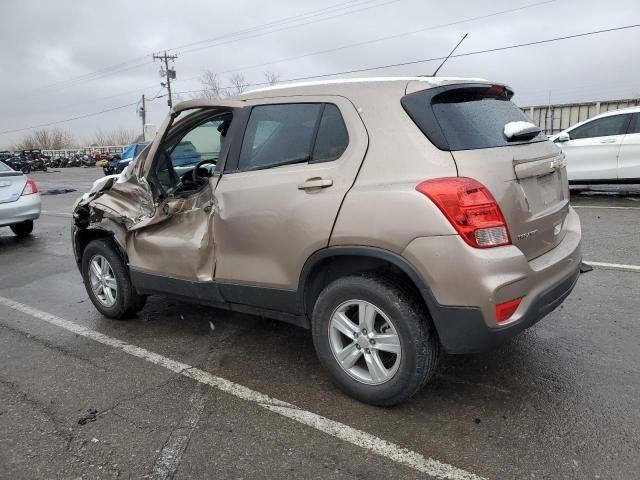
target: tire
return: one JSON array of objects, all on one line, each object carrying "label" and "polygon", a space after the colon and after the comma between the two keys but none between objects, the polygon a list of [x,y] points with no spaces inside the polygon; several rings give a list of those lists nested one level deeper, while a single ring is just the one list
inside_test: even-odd
[{"label": "tire", "polygon": [[[341,390],[361,402],[379,406],[392,406],[408,399],[421,389],[433,376],[436,371],[440,352],[440,343],[426,311],[401,284],[379,276],[367,274],[340,278],[328,285],[320,294],[313,309],[312,328],[315,349],[321,363]],[[332,317],[337,313],[342,313],[353,319],[351,326],[355,326],[360,310],[349,311],[353,309],[365,308],[369,313],[372,305],[375,311],[373,323],[376,327],[362,336],[362,322],[357,323],[358,339],[348,337],[340,330],[333,327]],[[348,372],[337,359],[335,351],[349,351],[356,355],[352,348],[359,348],[360,356]],[[384,342],[378,334],[390,338],[395,336],[393,349],[400,345],[400,354],[385,352],[391,345],[383,347]],[[375,380],[371,365],[381,363],[386,368],[378,371],[386,373]],[[379,338],[374,346],[371,342],[371,338]]]},{"label": "tire", "polygon": [[31,235],[34,225],[33,220],[27,220],[20,223],[10,225],[10,227],[13,232],[17,237],[21,238]]},{"label": "tire", "polygon": [[[81,271],[86,290],[92,302],[98,311],[108,318],[121,319],[131,316],[143,308],[146,302],[146,296],[138,294],[135,288],[131,283],[128,270],[119,252],[111,241],[103,239],[98,239],[90,242],[83,251],[81,266]],[[103,268],[99,269],[104,277],[102,286],[108,288],[111,292],[110,296],[103,287],[101,295],[99,286],[95,292],[92,286],[92,279],[96,281],[96,276],[92,276],[91,269],[94,261]],[[109,288],[115,286],[115,294],[113,288]]]}]

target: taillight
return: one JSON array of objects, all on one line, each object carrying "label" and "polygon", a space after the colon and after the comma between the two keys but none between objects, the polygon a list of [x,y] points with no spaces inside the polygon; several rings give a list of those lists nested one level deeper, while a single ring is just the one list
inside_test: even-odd
[{"label": "taillight", "polygon": [[21,194],[22,196],[34,194],[38,192],[37,186],[35,182],[31,179],[27,179],[27,181],[23,190]]},{"label": "taillight", "polygon": [[496,319],[498,323],[503,322],[509,319],[514,314],[521,302],[523,297],[520,297],[515,299],[496,305],[495,309],[496,313]]},{"label": "taillight", "polygon": [[425,195],[434,202],[447,218],[456,230],[469,245],[478,248],[487,248],[511,244],[511,242],[505,219],[495,199],[486,187],[474,179],[462,177],[447,177],[424,181],[417,186],[416,190]]}]

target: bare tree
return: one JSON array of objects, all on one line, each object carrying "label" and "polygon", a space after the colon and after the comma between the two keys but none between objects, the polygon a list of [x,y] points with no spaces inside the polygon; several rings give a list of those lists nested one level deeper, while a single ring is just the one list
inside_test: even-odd
[{"label": "bare tree", "polygon": [[134,140],[138,137],[138,133],[134,130],[121,127],[108,131],[103,131],[102,129],[98,129],[92,138],[87,143],[92,146],[122,145],[127,145],[134,142]]},{"label": "bare tree", "polygon": [[14,150],[47,149],[58,149],[71,148],[77,145],[73,137],[68,131],[58,128],[51,129],[39,129],[24,137],[11,148]]},{"label": "bare tree", "polygon": [[229,82],[231,85],[231,90],[234,95],[239,95],[245,91],[249,84],[245,76],[241,73],[237,73],[229,78]]},{"label": "bare tree", "polygon": [[222,86],[218,77],[213,71],[209,70],[205,70],[200,80],[203,87],[202,92],[198,94],[198,98],[217,99],[225,97],[225,90]]},{"label": "bare tree", "polygon": [[265,71],[264,74],[267,83],[271,86],[277,84],[280,79],[280,75],[270,71]]}]

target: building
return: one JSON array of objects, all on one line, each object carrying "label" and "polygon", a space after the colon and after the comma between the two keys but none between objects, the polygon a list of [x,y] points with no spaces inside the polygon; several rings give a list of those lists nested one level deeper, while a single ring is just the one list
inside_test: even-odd
[{"label": "building", "polygon": [[530,117],[533,122],[543,130],[545,134],[550,135],[555,134],[575,124],[583,121],[605,112],[640,105],[640,98],[635,99],[629,99],[611,100],[592,102],[534,106],[522,107],[522,110]]}]

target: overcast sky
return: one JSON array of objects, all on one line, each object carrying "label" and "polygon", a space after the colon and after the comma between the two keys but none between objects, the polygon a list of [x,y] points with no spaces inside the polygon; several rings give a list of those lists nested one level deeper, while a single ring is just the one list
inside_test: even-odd
[{"label": "overcast sky", "polygon": [[[277,73],[282,80],[443,56],[449,51],[466,32],[470,34],[457,52],[462,53],[640,23],[640,2],[636,0],[495,0],[491,2],[404,0],[324,0],[309,2],[290,0],[236,0],[229,2],[202,0],[160,1],[0,0],[0,97],[1,101],[0,132],[59,121],[137,102],[143,92],[148,98],[161,93],[158,63],[151,61],[152,52],[177,47],[175,91],[197,90],[204,69],[218,73],[224,85],[235,72],[242,72],[250,83],[263,82],[266,70]],[[504,51],[450,59],[439,75],[481,77],[506,82],[516,90],[515,100],[520,106],[546,104],[550,91],[552,103],[640,97],[640,28],[626,30]],[[57,125],[68,130],[81,141],[90,138],[97,128],[107,130],[120,126],[142,129],[134,104],[117,110]],[[439,62],[431,62],[342,76],[388,76],[430,74]],[[167,111],[166,98],[159,98],[148,104],[148,121],[159,124]],[[0,134],[0,148],[6,147],[30,131]]]}]

